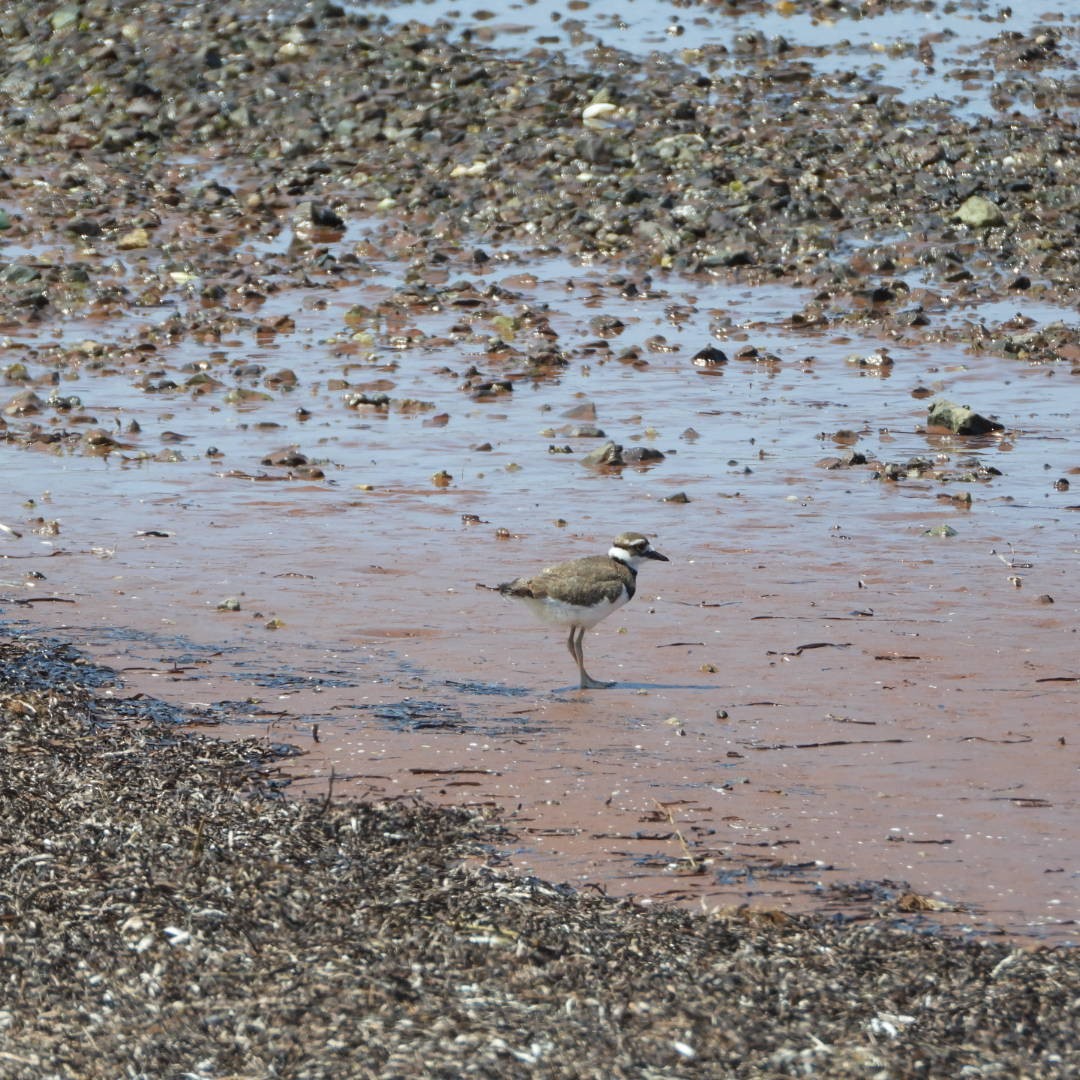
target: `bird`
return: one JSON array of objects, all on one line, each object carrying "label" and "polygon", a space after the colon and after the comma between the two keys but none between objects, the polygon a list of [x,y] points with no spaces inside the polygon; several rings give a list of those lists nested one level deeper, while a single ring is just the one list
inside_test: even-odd
[{"label": "bird", "polygon": [[522,577],[494,586],[478,584],[478,588],[491,590],[521,602],[543,621],[569,628],[567,646],[578,667],[581,689],[607,688],[616,684],[595,679],[586,672],[583,655],[583,637],[585,632],[628,602],[635,594],[638,565],[647,560],[669,561],[668,557],[655,550],[645,535],[630,531],[616,537],[606,555],[588,556],[553,565],[530,577]]}]

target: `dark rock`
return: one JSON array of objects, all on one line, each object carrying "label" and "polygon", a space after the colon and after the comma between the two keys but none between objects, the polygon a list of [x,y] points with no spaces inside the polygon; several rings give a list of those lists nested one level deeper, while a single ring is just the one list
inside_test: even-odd
[{"label": "dark rock", "polygon": [[1004,425],[975,412],[967,406],[959,406],[945,400],[937,400],[930,405],[928,415],[928,425],[945,428],[957,434],[968,435],[984,434],[1004,430]]},{"label": "dark rock", "polygon": [[841,455],[823,458],[817,462],[818,467],[829,469],[835,469],[867,464],[867,457],[862,452],[850,449]]},{"label": "dark rock", "polygon": [[473,399],[486,399],[513,392],[513,382],[501,378],[500,380],[488,380],[469,385]]},{"label": "dark rock", "polygon": [[664,460],[665,454],[657,449],[649,447],[642,447],[632,447],[623,451],[622,456],[624,463],[629,464],[638,464]]},{"label": "dark rock", "polygon": [[384,393],[369,394],[365,393],[354,393],[346,396],[345,401],[346,406],[353,409],[370,408],[384,410],[389,408],[390,400],[389,396]]},{"label": "dark rock", "polygon": [[592,332],[601,337],[615,337],[622,333],[625,328],[625,323],[617,317],[608,315],[602,315],[591,318],[589,324]]},{"label": "dark rock", "polygon": [[100,223],[94,220],[86,218],[75,218],[67,226],[67,231],[72,234],[84,238],[93,238],[100,237],[103,233],[103,229]]},{"label": "dark rock", "polygon": [[728,363],[728,358],[722,350],[711,345],[707,345],[696,353],[692,358],[692,362],[696,367],[707,368],[719,366]]},{"label": "dark rock", "polygon": [[291,446],[274,451],[263,458],[261,464],[265,466],[293,467],[307,465],[309,460],[304,454],[300,453],[296,446]]}]

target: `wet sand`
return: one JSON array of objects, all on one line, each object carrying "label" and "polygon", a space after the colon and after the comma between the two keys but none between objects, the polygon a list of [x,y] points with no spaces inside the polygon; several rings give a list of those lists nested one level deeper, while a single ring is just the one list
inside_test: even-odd
[{"label": "wet sand", "polygon": [[880,919],[863,926],[744,911],[706,916],[606,899],[491,868],[491,852],[507,839],[490,815],[397,800],[383,803],[282,797],[283,778],[262,740],[222,740],[181,733],[140,704],[104,695],[112,677],[69,648],[0,640],[0,759],[6,791],[0,802],[4,997],[0,1059],[6,1077],[235,1076],[318,1078],[459,1075],[581,1077],[783,1076],[948,1075],[982,1072],[1048,1078],[1072,1076],[1080,1062],[1074,1036],[1080,969],[1077,950],[1020,949],[889,929]]}]

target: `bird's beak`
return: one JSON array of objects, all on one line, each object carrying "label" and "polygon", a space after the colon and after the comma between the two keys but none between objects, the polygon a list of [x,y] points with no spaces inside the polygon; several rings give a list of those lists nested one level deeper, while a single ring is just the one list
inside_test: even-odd
[{"label": "bird's beak", "polygon": [[649,549],[644,554],[646,558],[661,561],[670,561],[667,556],[664,555],[653,549]]}]

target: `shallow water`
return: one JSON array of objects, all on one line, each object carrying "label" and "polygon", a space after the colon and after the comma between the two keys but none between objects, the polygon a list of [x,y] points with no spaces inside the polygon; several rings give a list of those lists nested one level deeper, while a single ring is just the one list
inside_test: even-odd
[{"label": "shallow water", "polygon": [[[606,50],[639,58],[656,52],[723,78],[738,73],[747,54],[775,56],[777,64],[806,63],[819,75],[852,71],[872,78],[905,101],[936,97],[951,104],[958,115],[994,117],[1003,110],[991,101],[999,82],[991,59],[981,54],[989,42],[1003,34],[1031,34],[1045,28],[1061,35],[1061,63],[1040,68],[1039,76],[1075,78],[1077,21],[1067,5],[1054,2],[1023,6],[981,2],[926,6],[926,10],[881,8],[863,13],[792,3],[733,6],[641,0],[590,0],[583,2],[536,0],[489,7],[446,0],[395,0],[379,8],[396,22],[412,19],[422,24],[448,23],[458,32],[501,49],[549,48],[596,64]],[[1039,110],[1031,93],[1007,96],[1007,109],[1030,113]],[[371,4],[345,6],[370,15]]]},{"label": "shallow water", "polygon": [[[59,391],[83,400],[75,415],[120,432],[125,446],[103,457],[6,447],[1,459],[9,489],[0,596],[37,602],[6,613],[62,632],[121,671],[120,695],[149,693],[191,708],[222,729],[296,743],[307,752],[292,763],[306,792],[437,799],[500,808],[521,839],[510,861],[545,878],[692,903],[853,909],[829,887],[867,880],[900,882],[956,912],[934,914],[965,927],[1075,942],[1080,880],[1077,816],[1077,562],[1080,381],[1067,364],[1011,361],[917,335],[887,341],[892,368],[860,367],[884,342],[867,329],[792,330],[791,317],[813,299],[805,290],[632,275],[640,295],[623,297],[627,277],[550,254],[494,250],[485,266],[428,273],[432,289],[468,279],[474,287],[407,305],[400,289],[406,267],[390,257],[266,300],[257,320],[291,314],[295,327],[270,335],[240,324],[232,338],[203,345],[187,340],[144,361],[117,347],[104,369],[72,368]],[[562,558],[603,551],[622,528],[646,531],[672,562],[643,567],[638,598],[586,637],[590,671],[620,682],[612,691],[577,692],[562,637],[474,583],[496,583]],[[929,314],[934,331],[1026,315],[1041,326],[1075,317],[1031,295],[980,307],[947,298]],[[967,438],[925,432],[926,389],[1000,418],[1004,434]],[[650,468],[590,469],[580,459],[602,440],[568,434],[590,403],[607,438],[667,455]],[[882,481],[869,466],[824,468],[851,441],[872,460],[932,459],[944,476]],[[62,326],[56,340],[131,343],[141,321],[168,319],[167,308],[109,322]],[[152,367],[182,384],[196,365],[224,382],[207,394],[139,388]],[[302,480],[262,459],[293,443],[326,473]],[[568,355],[568,366],[524,377],[528,350],[552,341]],[[49,344],[28,333],[7,338],[0,361],[28,363]],[[470,365],[514,388],[479,400],[463,388]],[[390,409],[345,407],[350,392],[388,393]],[[690,359],[709,342],[727,352],[728,363],[704,370]],[[227,404],[225,389],[236,386],[269,394],[249,404]],[[293,369],[298,388],[266,390],[266,374]],[[623,329],[605,339],[590,319],[616,316]],[[957,529],[948,539],[923,534],[940,523]],[[973,460],[1001,471],[972,480]],[[241,360],[266,372],[234,375]]]}]

